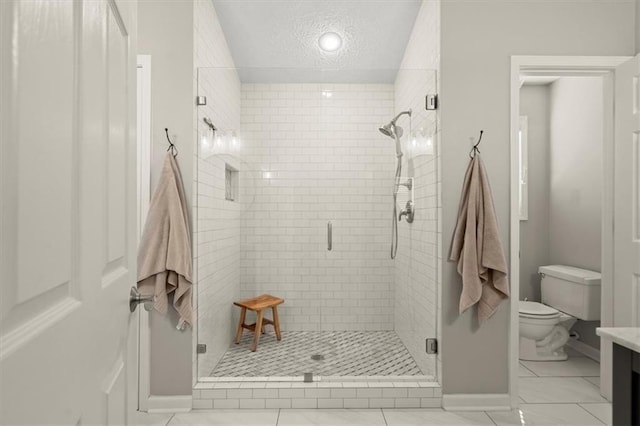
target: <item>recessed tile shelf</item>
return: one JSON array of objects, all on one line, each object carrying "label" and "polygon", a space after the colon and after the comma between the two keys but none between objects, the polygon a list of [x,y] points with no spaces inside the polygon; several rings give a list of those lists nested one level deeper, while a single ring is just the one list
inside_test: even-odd
[{"label": "recessed tile shelf", "polygon": [[238,170],[228,164],[225,164],[225,199],[228,201],[238,201],[238,184],[239,174]]},{"label": "recessed tile shelf", "polygon": [[205,381],[197,383],[193,391],[193,409],[244,408],[264,409],[269,408],[441,408],[442,391],[440,386],[435,382],[423,381],[334,381],[321,381],[309,383],[302,382],[297,377],[298,381],[263,382],[251,381]]}]

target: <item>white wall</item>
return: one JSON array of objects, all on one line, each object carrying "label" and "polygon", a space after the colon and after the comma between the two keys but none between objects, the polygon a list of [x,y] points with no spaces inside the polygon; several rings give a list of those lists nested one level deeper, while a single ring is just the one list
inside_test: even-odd
[{"label": "white wall", "polygon": [[203,122],[204,117],[209,118],[220,131],[240,130],[240,81],[214,7],[210,0],[195,0],[194,5],[194,32],[196,79],[195,83],[198,96],[207,96],[207,105],[197,107],[195,130],[195,161],[194,185],[197,194],[194,198],[195,225],[194,234],[194,268],[197,278],[195,296],[198,324],[197,343],[207,344],[207,353],[197,355],[197,376],[208,376],[229,346],[235,331],[233,301],[240,299],[240,216],[242,211],[240,202],[225,201],[225,163],[232,164],[237,169],[241,168],[238,158],[222,155],[210,155],[199,148],[201,137],[209,129]]},{"label": "white wall", "polygon": [[[177,160],[181,170],[188,205],[192,206],[193,136],[193,3],[169,0],[160,2],[140,0],[138,8],[138,53],[151,55],[152,168],[151,173],[152,192],[157,182],[168,144],[164,129],[168,128],[179,153]],[[150,362],[151,384],[151,394],[156,395],[190,395],[192,367],[190,331],[180,332],[176,330],[177,316],[172,308],[164,318],[154,310],[150,315],[151,339],[151,358]]]},{"label": "white wall", "polygon": [[549,102],[550,94],[550,85],[536,85],[534,86],[523,86],[520,91],[520,115],[528,117],[528,220],[520,222],[520,300],[528,299],[534,301],[541,302],[540,279],[538,272],[539,266],[550,264],[549,257],[549,203],[550,157],[549,153],[550,137],[550,106]]},{"label": "white wall", "polygon": [[[438,304],[438,264],[440,233],[438,225],[438,212],[440,205],[437,192],[438,176],[437,166],[438,160],[436,147],[438,138],[436,111],[425,111],[425,94],[437,92],[437,68],[439,64],[439,2],[432,0],[424,0],[416,20],[395,83],[395,113],[412,108],[413,114],[410,122],[405,116],[398,123],[405,128],[405,135],[402,139],[404,152],[402,177],[414,177],[416,217],[411,225],[404,220],[398,224],[399,236],[399,247],[394,266],[395,273],[394,294],[394,328],[424,374],[436,376],[436,357],[425,353],[425,338],[439,337],[437,328]],[[410,130],[416,131],[423,130],[425,136],[431,140],[434,148],[433,156],[412,149],[412,136]],[[404,204],[400,201],[398,209],[404,208]]]},{"label": "white wall", "polygon": [[[634,4],[630,2],[607,2],[597,1],[559,2],[552,0],[517,2],[495,0],[478,2],[443,1],[441,5],[441,91],[443,238],[443,250],[447,252],[454,227],[464,172],[468,162],[469,138],[475,138],[481,128],[486,130],[481,149],[491,183],[503,245],[508,255],[510,158],[510,55],[631,55],[634,51]],[[443,275],[443,326],[443,390],[446,394],[463,393],[504,393],[508,391],[508,333],[510,302],[505,303],[492,318],[479,328],[474,309],[460,316],[458,310],[461,282],[453,264],[445,260],[442,265]]]},{"label": "white wall", "polygon": [[[549,252],[550,264],[564,264],[596,271],[601,271],[601,223],[603,167],[602,161],[603,143],[603,83],[601,77],[575,77],[558,79],[551,87],[550,132],[551,140],[550,155]],[[595,328],[599,325],[599,321],[578,321],[573,329],[579,333],[583,342],[596,348],[600,348],[600,339],[595,333]]]},{"label": "white wall", "polygon": [[[392,118],[394,90],[392,85],[305,84],[242,84],[242,134],[247,172],[242,175],[244,213],[242,217],[242,295],[248,297],[267,292],[286,300],[279,310],[282,330],[388,330],[393,328],[393,264],[389,257],[391,195],[394,170],[395,150],[392,141],[378,132],[378,126]],[[333,251],[327,252],[327,221],[333,222]]]}]

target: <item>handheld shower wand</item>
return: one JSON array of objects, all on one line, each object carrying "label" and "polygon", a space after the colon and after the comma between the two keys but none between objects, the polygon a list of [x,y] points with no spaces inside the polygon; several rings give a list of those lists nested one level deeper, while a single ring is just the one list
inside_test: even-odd
[{"label": "handheld shower wand", "polygon": [[397,195],[400,183],[402,166],[402,156],[403,156],[400,139],[403,135],[403,131],[402,127],[396,125],[397,120],[404,115],[412,116],[412,109],[398,113],[388,124],[379,127],[379,131],[385,135],[395,140],[396,146],[396,152],[397,164],[394,183],[393,198],[392,236],[391,247],[391,259],[395,259],[398,247],[398,242],[397,219]]},{"label": "handheld shower wand", "polygon": [[385,135],[389,137],[394,139],[396,143],[396,157],[399,158],[403,155],[401,147],[400,140],[403,134],[403,128],[396,125],[397,120],[403,115],[409,115],[410,118],[412,114],[412,109],[405,111],[398,114],[387,124],[379,127],[379,131]]}]

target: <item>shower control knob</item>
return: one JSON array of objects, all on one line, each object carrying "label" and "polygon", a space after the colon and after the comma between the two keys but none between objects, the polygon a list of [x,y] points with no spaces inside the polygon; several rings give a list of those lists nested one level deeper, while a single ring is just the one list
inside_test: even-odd
[{"label": "shower control knob", "polygon": [[399,213],[398,221],[401,221],[403,216],[406,216],[406,219],[407,223],[412,223],[414,219],[414,208],[413,203],[410,199],[406,204],[405,209],[401,210],[400,215]]}]

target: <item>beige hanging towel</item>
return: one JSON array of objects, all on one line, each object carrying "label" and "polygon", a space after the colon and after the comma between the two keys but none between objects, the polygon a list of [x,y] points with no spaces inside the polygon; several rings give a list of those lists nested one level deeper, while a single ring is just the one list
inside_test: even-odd
[{"label": "beige hanging towel", "polygon": [[182,178],[176,161],[172,153],[167,153],[157,187],[152,197],[138,253],[138,288],[142,294],[155,296],[154,308],[162,314],[167,313],[168,303],[168,294],[173,293],[173,305],[180,316],[179,329],[185,323],[192,326],[192,259],[189,220]]},{"label": "beige hanging towel", "polygon": [[463,286],[459,306],[460,314],[477,303],[479,323],[481,323],[493,315],[501,302],[509,297],[506,261],[500,239],[492,196],[485,168],[478,154],[470,162],[466,173],[450,255],[450,260],[457,261],[457,271],[462,277]]}]

